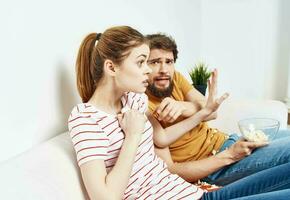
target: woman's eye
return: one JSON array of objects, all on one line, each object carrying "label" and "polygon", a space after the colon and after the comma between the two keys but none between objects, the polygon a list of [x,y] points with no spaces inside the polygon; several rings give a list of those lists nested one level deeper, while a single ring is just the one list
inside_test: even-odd
[{"label": "woman's eye", "polygon": [[138,66],[142,66],[144,64],[144,60],[142,60],[138,62]]}]

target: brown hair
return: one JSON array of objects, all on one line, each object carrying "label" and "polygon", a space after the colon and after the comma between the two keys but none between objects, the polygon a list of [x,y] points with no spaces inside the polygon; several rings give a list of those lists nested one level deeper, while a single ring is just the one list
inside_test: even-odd
[{"label": "brown hair", "polygon": [[174,62],[176,62],[176,60],[178,57],[178,53],[177,46],[174,39],[172,37],[168,36],[165,34],[158,33],[156,34],[151,34],[146,36],[147,39],[149,43],[150,50],[157,49],[161,49],[167,51],[172,51],[174,58]]},{"label": "brown hair", "polygon": [[[104,61],[108,59],[112,60],[116,64],[121,64],[124,59],[129,55],[131,49],[135,47],[139,46],[145,43],[146,39],[141,33],[134,29],[128,26],[118,26],[107,29],[103,34],[97,33],[92,33],[86,36],[81,45],[79,50],[77,59],[76,63],[77,85],[78,90],[83,102],[88,102],[95,90],[98,82],[102,78],[103,74],[103,69]],[[96,46],[95,44],[98,39]]]}]

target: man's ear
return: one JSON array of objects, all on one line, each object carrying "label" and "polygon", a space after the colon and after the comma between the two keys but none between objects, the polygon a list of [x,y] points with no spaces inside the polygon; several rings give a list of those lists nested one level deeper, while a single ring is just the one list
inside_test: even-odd
[{"label": "man's ear", "polygon": [[105,73],[111,75],[111,76],[115,76],[116,69],[116,65],[113,63],[114,62],[108,59],[107,58],[104,62],[104,69]]}]

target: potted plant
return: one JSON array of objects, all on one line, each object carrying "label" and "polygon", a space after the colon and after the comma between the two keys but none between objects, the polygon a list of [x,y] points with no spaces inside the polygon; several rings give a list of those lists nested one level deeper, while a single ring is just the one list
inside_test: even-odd
[{"label": "potted plant", "polygon": [[206,92],[207,84],[207,82],[211,75],[211,73],[208,69],[207,65],[203,62],[199,62],[198,64],[195,64],[194,68],[191,69],[189,73],[190,76],[192,81],[192,85],[202,94],[205,96]]}]

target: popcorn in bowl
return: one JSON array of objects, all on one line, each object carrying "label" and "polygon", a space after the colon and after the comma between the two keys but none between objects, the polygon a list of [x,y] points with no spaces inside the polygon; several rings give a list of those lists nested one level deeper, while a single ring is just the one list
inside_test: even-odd
[{"label": "popcorn in bowl", "polygon": [[256,142],[266,142],[270,141],[275,138],[276,134],[278,131],[280,125],[278,120],[267,118],[248,118],[250,119],[246,119],[238,121],[239,128],[243,137],[244,138],[249,141]]},{"label": "popcorn in bowl", "polygon": [[254,142],[266,142],[270,139],[269,138],[262,130],[255,130],[254,125],[252,124],[249,125],[249,130],[244,130],[243,132],[243,136],[246,140]]}]

